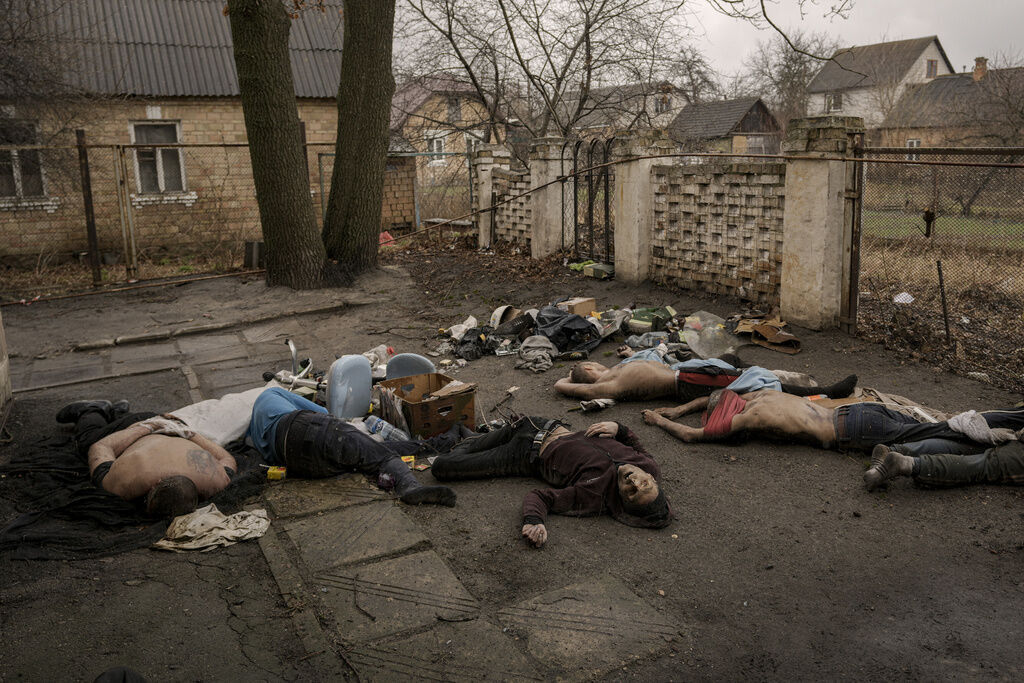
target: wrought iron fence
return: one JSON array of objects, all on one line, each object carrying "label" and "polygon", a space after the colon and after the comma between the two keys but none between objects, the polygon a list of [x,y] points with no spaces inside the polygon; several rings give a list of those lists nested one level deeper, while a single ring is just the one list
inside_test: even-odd
[{"label": "wrought iron fence", "polygon": [[948,355],[949,362],[970,371],[983,372],[1007,385],[1024,385],[1021,341],[1024,327],[1024,149],[887,149],[864,149],[860,237],[860,266],[858,328],[862,334],[894,340],[912,353]]},{"label": "wrought iron fence", "polygon": [[615,178],[614,165],[610,164],[612,139],[571,140],[564,143],[561,150],[562,202],[562,249],[570,252],[574,260],[586,259],[606,263],[614,263],[614,222],[612,201]]}]

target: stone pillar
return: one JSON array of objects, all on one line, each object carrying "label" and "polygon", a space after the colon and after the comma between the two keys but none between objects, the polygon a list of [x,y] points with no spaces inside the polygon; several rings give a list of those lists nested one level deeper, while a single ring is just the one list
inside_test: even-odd
[{"label": "stone pillar", "polygon": [[2,316],[0,316],[0,418],[2,418],[6,411],[9,403],[13,398],[11,381],[10,376],[10,364],[2,322]]},{"label": "stone pillar", "polygon": [[863,120],[858,117],[823,116],[791,120],[783,144],[783,153],[807,158],[787,161],[780,302],[783,320],[817,330],[834,328],[840,325],[846,289],[849,289],[856,164],[833,159],[852,154],[855,136],[864,132]]},{"label": "stone pillar", "polygon": [[564,139],[556,137],[536,138],[531,144],[529,156],[530,184],[531,190],[537,189],[531,195],[531,257],[542,258],[562,248],[562,183],[556,182],[561,174],[561,155]]},{"label": "stone pillar", "polygon": [[[665,160],[649,159],[640,159],[630,162],[618,164],[613,168],[615,176],[612,207],[614,228],[615,276],[617,280],[631,284],[640,284],[649,278],[653,229],[653,209],[654,195],[651,177],[651,168],[657,163],[665,164]],[[676,146],[661,130],[617,132],[612,149],[612,160],[673,152]]]},{"label": "stone pillar", "polygon": [[493,177],[493,170],[498,167],[508,170],[510,163],[510,152],[502,146],[498,145],[485,144],[480,146],[473,156],[474,189],[476,206],[471,208],[482,212],[475,215],[474,222],[478,231],[478,247],[483,248],[491,248],[491,228],[494,217],[491,212],[485,210],[491,208],[492,193],[494,188]]}]

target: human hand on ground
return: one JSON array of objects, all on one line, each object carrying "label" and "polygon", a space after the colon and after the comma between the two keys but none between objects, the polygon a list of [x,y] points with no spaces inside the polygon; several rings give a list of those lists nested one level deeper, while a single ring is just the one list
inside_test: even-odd
[{"label": "human hand on ground", "polygon": [[625,358],[629,357],[633,355],[633,349],[626,344],[621,344],[616,350],[617,355],[620,357]]},{"label": "human hand on ground", "polygon": [[680,411],[680,407],[663,407],[654,409],[653,412],[663,417],[670,419],[674,419],[681,416],[682,412]]},{"label": "human hand on ground", "polygon": [[586,430],[585,435],[589,437],[602,437],[606,438],[615,436],[618,432],[619,425],[613,421],[606,421],[604,422],[594,423]]},{"label": "human hand on ground", "polygon": [[547,541],[547,532],[544,524],[524,524],[522,528],[522,535],[535,547],[539,548]]}]

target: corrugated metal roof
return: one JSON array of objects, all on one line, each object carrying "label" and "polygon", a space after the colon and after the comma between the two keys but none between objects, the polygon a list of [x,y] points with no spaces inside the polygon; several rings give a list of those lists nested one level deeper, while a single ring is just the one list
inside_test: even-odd
[{"label": "corrugated metal roof", "polygon": [[[226,0],[36,0],[35,5],[44,13],[48,31],[59,43],[72,45],[80,57],[78,66],[67,75],[71,85],[102,94],[151,96],[237,96],[239,92],[233,54],[229,19],[223,13]],[[314,9],[303,11],[292,24],[289,43],[296,96],[306,98],[332,98],[336,96],[340,75],[343,29],[340,12],[341,0],[325,0],[325,12]]]},{"label": "corrugated metal roof", "polygon": [[851,47],[837,51],[808,84],[807,91],[811,93],[828,92],[857,87],[870,87],[900,82],[925,49],[934,41],[950,72],[954,71],[937,37],[928,36],[920,38]]},{"label": "corrugated metal roof", "polygon": [[748,112],[760,101],[758,97],[727,100],[687,105],[667,128],[674,139],[707,139],[724,137],[730,134],[740,123]]}]

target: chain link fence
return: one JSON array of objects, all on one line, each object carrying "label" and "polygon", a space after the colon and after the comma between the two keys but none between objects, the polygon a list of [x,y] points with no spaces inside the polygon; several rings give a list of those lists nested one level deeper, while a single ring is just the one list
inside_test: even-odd
[{"label": "chain link fence", "polygon": [[614,218],[612,201],[615,184],[615,166],[610,164],[612,139],[604,139],[571,140],[564,143],[561,150],[562,200],[562,248],[570,253],[572,259],[580,261],[585,259],[610,264],[614,263]]},{"label": "chain link fence", "polygon": [[944,364],[964,371],[982,373],[1003,386],[1024,387],[1024,201],[1024,150],[914,149],[865,149],[860,227],[858,331],[865,336],[886,341],[911,355],[940,359]]}]

